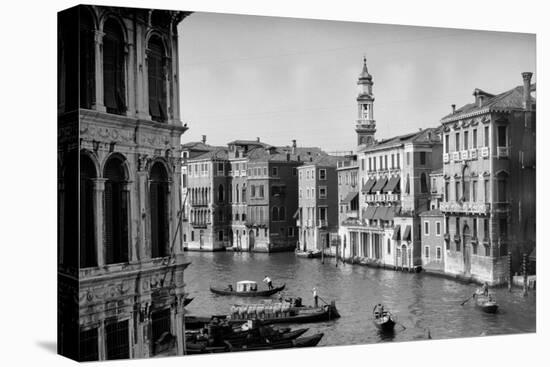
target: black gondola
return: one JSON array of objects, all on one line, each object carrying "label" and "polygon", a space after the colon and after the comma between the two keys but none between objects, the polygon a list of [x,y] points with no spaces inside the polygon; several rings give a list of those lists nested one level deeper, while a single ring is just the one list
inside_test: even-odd
[{"label": "black gondola", "polygon": [[373,308],[373,322],[379,331],[387,333],[388,332],[393,332],[395,324],[394,316],[388,311],[384,309],[384,305],[378,304]]},{"label": "black gondola", "polygon": [[485,293],[478,289],[474,295],[475,301],[476,306],[486,313],[496,313],[499,306],[496,301],[493,295],[488,293],[489,292]]}]

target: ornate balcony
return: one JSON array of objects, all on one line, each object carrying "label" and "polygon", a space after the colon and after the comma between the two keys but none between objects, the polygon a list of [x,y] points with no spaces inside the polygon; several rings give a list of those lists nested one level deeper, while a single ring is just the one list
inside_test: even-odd
[{"label": "ornate balcony", "polygon": [[365,120],[361,120],[361,119],[356,121],[356,129],[367,130],[372,130],[376,129],[376,124],[373,122],[368,122]]},{"label": "ornate balcony", "polygon": [[328,226],[328,220],[324,219],[319,219],[317,224],[318,228],[324,228]]},{"label": "ornate balcony", "polygon": [[469,158],[473,160],[477,159],[478,157],[478,153],[476,148],[472,149],[470,149],[469,152]]},{"label": "ornate balcony", "polygon": [[481,153],[481,157],[484,158],[488,158],[489,156],[489,148],[487,147],[483,147],[480,149]]},{"label": "ornate balcony", "polygon": [[444,153],[443,156],[443,162],[445,163],[449,163],[450,159],[449,153]]},{"label": "ornate balcony", "polygon": [[509,156],[509,147],[497,147],[497,158],[508,158]]},{"label": "ornate balcony", "polygon": [[490,210],[490,203],[466,202],[456,202],[453,201],[449,202],[441,202],[440,207],[441,211],[446,212],[450,212],[470,214],[488,214]]},{"label": "ornate balcony", "polygon": [[460,152],[457,151],[452,153],[452,160],[456,162],[456,161],[460,161]]},{"label": "ornate balcony", "polygon": [[460,152],[461,154],[461,160],[468,160],[469,158],[469,154],[468,150],[464,150]]}]

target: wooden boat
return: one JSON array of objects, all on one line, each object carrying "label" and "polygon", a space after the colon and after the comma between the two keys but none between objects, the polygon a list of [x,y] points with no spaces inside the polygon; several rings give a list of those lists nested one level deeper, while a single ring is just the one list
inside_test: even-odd
[{"label": "wooden boat", "polygon": [[249,351],[268,350],[290,348],[312,347],[317,345],[325,334],[319,333],[311,336],[299,338],[291,340],[283,340],[271,342],[255,343],[254,342],[237,346],[232,345],[230,342],[226,341],[223,346],[207,346],[203,344],[191,343],[186,343],[186,354],[200,354],[211,353],[232,352]]},{"label": "wooden boat", "polygon": [[184,301],[184,306],[186,306],[194,300],[194,297],[190,297],[192,298],[185,298]]},{"label": "wooden boat", "polygon": [[271,324],[278,323],[308,323],[333,320],[340,317],[333,300],[330,305],[324,305],[319,307],[305,306],[293,306],[291,303],[285,302],[274,303],[268,304],[236,305],[231,308],[231,315],[227,317],[230,323],[242,322],[245,320],[261,320],[262,322]]},{"label": "wooden boat", "polygon": [[211,292],[221,295],[237,296],[244,297],[267,297],[281,291],[285,288],[285,284],[281,285],[281,286],[270,289],[258,291],[257,283],[252,281],[241,281],[236,283],[238,284],[235,291],[232,286],[225,288],[210,287]]},{"label": "wooden boat", "polygon": [[295,255],[299,257],[310,258],[319,258],[323,255],[322,254],[321,250],[317,250],[311,251],[313,250],[309,250],[305,251],[296,251]]},{"label": "wooden boat", "polygon": [[496,313],[499,306],[495,300],[494,295],[490,294],[484,294],[479,288],[474,295],[475,302],[476,306],[484,312],[489,313]]},{"label": "wooden boat", "polygon": [[379,304],[374,307],[373,312],[373,322],[379,331],[385,333],[389,332],[393,332],[395,324],[394,316],[388,311],[384,309],[384,305]]}]

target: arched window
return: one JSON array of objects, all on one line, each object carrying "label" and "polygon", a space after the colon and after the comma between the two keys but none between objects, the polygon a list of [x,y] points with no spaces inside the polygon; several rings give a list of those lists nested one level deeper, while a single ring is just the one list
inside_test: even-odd
[{"label": "arched window", "polygon": [[222,184],[220,184],[218,188],[218,200],[219,202],[223,202],[224,200],[224,188]]},{"label": "arched window", "polygon": [[405,192],[406,194],[410,194],[410,179],[409,174],[407,174],[406,183]]},{"label": "arched window", "polygon": [[277,207],[272,207],[272,221],[278,221],[279,219],[279,215]]},{"label": "arched window", "polygon": [[243,184],[241,198],[242,202],[246,202],[246,186],[244,185]]},{"label": "arched window", "polygon": [[232,191],[233,189],[232,184],[229,184],[228,189],[228,193],[227,198],[228,196],[228,202],[232,203]]},{"label": "arched window", "polygon": [[165,52],[163,44],[160,38],[156,36],[152,36],[149,41],[148,48],[147,62],[148,78],[149,104],[149,112],[153,120],[161,122],[165,122],[167,119],[167,100],[165,62],[164,64]]},{"label": "arched window", "polygon": [[79,47],[80,55],[80,108],[90,109],[95,99],[95,84],[94,75],[95,65],[94,50],[95,46],[94,42],[95,30],[93,20],[91,14],[86,9],[82,7],[80,13],[80,30],[79,34],[80,38],[80,43]]},{"label": "arched window", "polygon": [[94,184],[92,180],[97,177],[94,164],[86,154],[81,154],[80,157],[80,268],[92,267],[97,265],[95,233],[94,206]]},{"label": "arched window", "polygon": [[239,186],[237,183],[235,191],[235,202],[237,202],[238,204],[239,200]]},{"label": "arched window", "polygon": [[103,50],[104,86],[104,102],[107,112],[117,114],[123,114],[126,110],[125,94],[124,49],[124,38],[119,24],[113,19],[108,19],[104,26]]},{"label": "arched window", "polygon": [[167,256],[169,245],[168,199],[168,176],[165,168],[160,162],[156,162],[151,168],[150,177],[150,188],[149,193],[150,209],[151,231],[151,256],[154,258]]},{"label": "arched window", "polygon": [[104,169],[105,187],[104,197],[105,243],[105,264],[119,263],[128,261],[128,193],[124,188],[126,179],[122,159],[118,157],[112,157],[107,162]]},{"label": "arched window", "polygon": [[420,182],[421,189],[421,193],[427,193],[428,191],[427,178],[425,173],[421,173]]},{"label": "arched window", "polygon": [[279,220],[284,221],[285,219],[285,209],[284,207],[280,207],[279,210]]}]

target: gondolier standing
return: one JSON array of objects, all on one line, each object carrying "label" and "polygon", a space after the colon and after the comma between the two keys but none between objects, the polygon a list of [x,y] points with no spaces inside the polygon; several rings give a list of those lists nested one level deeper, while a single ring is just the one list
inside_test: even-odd
[{"label": "gondolier standing", "polygon": [[314,287],[312,291],[313,291],[314,305],[314,307],[318,307],[318,297],[316,288]]},{"label": "gondolier standing", "polygon": [[272,280],[266,275],[264,279],[263,280],[267,285],[269,289],[273,289]]}]

